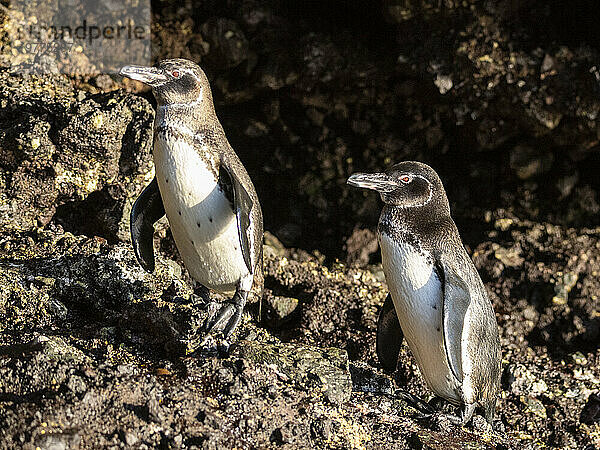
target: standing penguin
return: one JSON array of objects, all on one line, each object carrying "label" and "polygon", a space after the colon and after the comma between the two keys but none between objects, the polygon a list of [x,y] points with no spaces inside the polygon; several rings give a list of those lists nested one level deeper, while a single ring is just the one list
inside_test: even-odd
[{"label": "standing penguin", "polygon": [[385,204],[379,220],[378,235],[384,272],[390,293],[387,298],[380,313],[377,332],[377,354],[385,369],[395,370],[403,336],[405,336],[428,387],[437,395],[456,405],[465,405],[461,418],[451,417],[455,423],[465,424],[470,420],[477,406],[483,407],[488,423],[492,421],[500,388],[501,354],[498,330],[493,309],[479,274],[465,250],[455,224],[450,215],[449,203],[439,176],[430,166],[417,162],[403,162],[395,165],[385,173],[354,174],[347,180],[350,185],[377,191]]},{"label": "standing penguin", "polygon": [[263,284],[262,257],[263,223],[261,208],[253,185],[243,165],[231,147],[216,115],[208,79],[200,67],[191,61],[180,58],[161,61],[156,67],[128,66],[121,69],[121,75],[143,82],[151,87],[158,106],[154,124],[153,156],[156,175],[134,204],[131,214],[131,231],[133,247],[139,263],[148,271],[154,271],[153,237],[154,223],[166,213],[177,248],[190,276],[202,286],[223,293],[234,293],[233,297],[205,322],[207,332],[223,332],[225,343],[240,322],[245,304],[254,283],[260,292]]}]

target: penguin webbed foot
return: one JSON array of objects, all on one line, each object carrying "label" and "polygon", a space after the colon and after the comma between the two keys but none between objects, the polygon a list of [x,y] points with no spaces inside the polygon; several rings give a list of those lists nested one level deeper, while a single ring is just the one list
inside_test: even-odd
[{"label": "penguin webbed foot", "polygon": [[438,411],[430,405],[419,397],[401,389],[396,389],[393,394],[393,398],[398,398],[403,400],[407,403],[417,411],[413,418],[418,419],[424,419],[433,417]]},{"label": "penguin webbed foot", "polygon": [[471,421],[477,404],[466,404],[463,409],[460,416],[442,413],[435,405],[436,400],[441,400],[438,398],[433,398],[433,405],[410,393],[400,389],[398,389],[394,392],[393,396],[401,399],[405,401],[418,412],[413,415],[413,419],[419,420],[428,419],[446,420],[454,425],[464,426]]},{"label": "penguin webbed foot", "polygon": [[208,334],[222,333],[225,342],[224,343],[227,348],[229,347],[227,340],[240,323],[249,292],[238,288],[232,298],[226,302],[215,312],[206,319],[204,326],[204,331]]},{"label": "penguin webbed foot", "polygon": [[460,417],[455,415],[449,414],[440,414],[440,418],[446,419],[454,425],[465,426],[472,419],[475,409],[477,405],[475,402],[471,404],[466,404],[463,409],[461,413]]}]

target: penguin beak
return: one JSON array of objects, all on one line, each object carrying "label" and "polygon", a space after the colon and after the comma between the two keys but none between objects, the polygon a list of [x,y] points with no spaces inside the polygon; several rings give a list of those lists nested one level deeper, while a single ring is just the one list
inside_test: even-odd
[{"label": "penguin beak", "polygon": [[167,77],[161,69],[155,67],[139,66],[130,65],[122,68],[119,73],[120,75],[131,79],[136,80],[151,86],[157,86],[167,81]]},{"label": "penguin beak", "polygon": [[394,191],[397,187],[397,183],[392,180],[389,176],[384,173],[358,173],[350,176],[347,181],[347,184],[356,187],[374,190],[383,193],[388,193]]}]

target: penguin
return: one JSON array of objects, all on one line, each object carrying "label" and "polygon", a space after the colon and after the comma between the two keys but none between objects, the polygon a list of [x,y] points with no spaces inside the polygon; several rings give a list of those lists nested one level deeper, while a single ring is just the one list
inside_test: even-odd
[{"label": "penguin", "polygon": [[482,281],[463,245],[455,223],[451,217],[449,203],[440,178],[430,166],[419,162],[407,161],[395,165],[383,173],[355,173],[346,180],[349,185],[377,191],[384,203],[378,225],[378,236],[384,272],[389,291],[378,319],[376,352],[384,369],[395,370],[403,337],[405,337],[427,386],[438,396],[457,406],[463,406],[461,417],[448,416],[453,423],[464,425],[469,422],[476,408],[481,407],[488,422],[492,422],[500,390],[501,354],[498,326],[492,306]]},{"label": "penguin", "polygon": [[128,66],[121,68],[120,75],[142,82],[150,86],[157,102],[152,150],[156,176],[134,203],[131,213],[131,238],[136,257],[142,267],[151,273],[154,269],[153,224],[166,214],[178,250],[186,268],[202,293],[210,290],[233,295],[229,301],[221,305],[205,322],[204,329],[208,334],[222,333],[224,347],[229,348],[227,341],[240,322],[252,286],[262,295],[263,282],[262,265],[263,218],[259,200],[249,175],[229,143],[215,112],[210,86],[204,71],[195,63],[185,59],[162,60],[156,67]]}]

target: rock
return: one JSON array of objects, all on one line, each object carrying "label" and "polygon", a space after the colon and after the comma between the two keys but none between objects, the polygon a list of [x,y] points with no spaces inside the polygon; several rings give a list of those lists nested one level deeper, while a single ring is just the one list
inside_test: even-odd
[{"label": "rock", "polygon": [[304,83],[306,89],[311,89],[318,83],[326,83],[330,82],[336,77],[341,75],[344,59],[340,54],[335,44],[326,36],[314,33],[311,33],[303,38],[303,75],[300,80]]},{"label": "rock", "polygon": [[566,304],[568,300],[568,294],[576,284],[578,279],[578,274],[576,273],[569,272],[562,274],[563,273],[558,274],[558,279],[556,283],[554,288],[555,294],[552,299],[553,303],[557,304],[562,305]]},{"label": "rock", "polygon": [[281,257],[286,254],[286,250],[284,246],[278,238],[274,235],[268,231],[265,231],[264,236],[264,253],[268,256],[273,255],[271,256]]},{"label": "rock", "polygon": [[553,57],[548,54],[546,54],[543,60],[540,69],[541,74],[546,74],[552,72],[555,66],[555,61]]},{"label": "rock", "polygon": [[345,351],[333,348],[321,349],[320,348],[285,344],[275,346],[251,342],[247,342],[239,346],[238,355],[245,359],[268,364],[273,364],[284,374],[303,386],[310,389],[319,389],[324,393],[328,400],[335,404],[343,403],[349,399],[352,389],[352,384],[348,364],[348,357]]},{"label": "rock", "polygon": [[76,375],[74,375],[69,378],[67,385],[68,389],[72,392],[77,395],[83,395],[87,389],[87,385],[83,378]]},{"label": "rock", "polygon": [[513,225],[514,221],[513,219],[509,218],[501,218],[496,220],[494,224],[495,228],[496,228],[502,231],[507,231]]},{"label": "rock", "polygon": [[[124,316],[137,319],[126,326],[143,327],[146,332],[156,332],[161,341],[174,326],[168,314],[146,307],[144,314],[138,314],[139,306],[134,302],[147,301],[161,295],[163,289],[174,286],[174,295],[189,292],[189,288],[178,276],[171,263],[158,260],[155,274],[151,277],[138,264],[129,245],[117,245],[109,251],[93,246],[94,239],[79,238],[59,233],[43,235],[43,246],[51,258],[26,260],[16,265],[0,265],[0,279],[5,279],[5,283],[0,287],[0,315],[16,318],[8,323],[4,330],[26,330],[25,321],[42,324],[65,319],[64,311],[54,306],[58,301],[67,308],[67,320],[72,312],[75,316],[82,313],[89,317],[97,313],[106,314],[107,310],[118,311]],[[44,344],[48,354],[60,359],[71,358],[81,362],[81,353],[70,349],[59,337],[50,337]],[[18,286],[28,286],[35,276],[49,281],[28,289]],[[58,244],[70,238],[74,239],[73,244],[65,253]],[[12,251],[11,258],[19,257],[18,251]],[[178,333],[173,330],[172,339]],[[115,338],[105,335],[109,339]]]},{"label": "rock", "polygon": [[589,395],[587,402],[584,407],[581,413],[581,422],[587,424],[592,424],[600,422],[600,395],[597,393],[593,393]]},{"label": "rock", "polygon": [[68,345],[62,338],[55,336],[43,340],[43,352],[52,359],[64,361],[71,361],[78,364],[83,363],[87,358],[85,354],[80,350]]},{"label": "rock", "polygon": [[129,446],[134,446],[139,440],[137,436],[133,433],[128,431],[124,433],[124,442]]},{"label": "rock", "polygon": [[248,42],[243,32],[237,23],[233,20],[221,17],[213,17],[201,25],[202,35],[209,45],[209,50],[205,58],[215,67],[221,69],[229,69],[237,66],[248,58],[249,49]]},{"label": "rock", "polygon": [[148,401],[147,405],[148,411],[148,415],[149,419],[157,423],[161,423],[163,421],[164,417],[160,403],[159,399],[154,396]]},{"label": "rock", "polygon": [[356,228],[346,242],[347,262],[350,264],[355,264],[363,267],[369,263],[371,255],[379,250],[379,245],[377,240],[377,236],[371,229],[360,229]]},{"label": "rock", "polygon": [[72,433],[52,433],[39,436],[36,440],[36,447],[42,450],[66,450],[78,448],[81,441],[81,437],[77,431]]},{"label": "rock", "polygon": [[0,115],[0,193],[0,225],[5,230],[28,231],[40,224],[45,225],[53,218],[71,230],[104,236],[113,240],[127,238],[128,218],[125,210],[144,184],[149,181],[147,177],[151,168],[149,150],[153,109],[144,99],[116,91],[105,94],[85,96],[81,102],[76,100],[79,91],[72,88],[67,78],[59,75],[49,77],[13,75],[5,71],[0,74],[0,104],[5,105]]},{"label": "rock", "polygon": [[384,395],[382,394],[392,395],[395,389],[391,380],[387,377],[378,374],[370,367],[355,363],[350,363],[350,370],[352,378],[353,391],[372,393],[378,395]]},{"label": "rock", "polygon": [[494,253],[495,257],[500,261],[507,267],[519,267],[524,261],[520,254],[520,250],[518,247],[506,248],[501,247],[497,246]]},{"label": "rock", "polygon": [[536,398],[527,396],[521,396],[521,401],[526,407],[527,411],[543,419],[547,419],[547,414],[546,409],[540,400]]},{"label": "rock", "polygon": [[584,354],[580,352],[575,352],[572,356],[573,361],[577,364],[580,365],[584,366],[587,365],[588,361]]},{"label": "rock", "polygon": [[324,419],[318,419],[314,421],[311,425],[311,435],[316,438],[318,437],[325,440],[329,440],[332,432],[331,429],[331,421],[328,419],[322,418]]},{"label": "rock", "polygon": [[519,364],[515,366],[509,366],[508,370],[509,372],[509,377],[508,382],[513,393],[517,395],[529,397],[536,397],[548,391],[547,383],[541,378],[533,373],[523,365]]},{"label": "rock", "polygon": [[[394,22],[402,23],[419,16],[424,16],[428,18],[433,17],[437,14],[446,9],[451,10],[458,7],[461,4],[457,2],[446,2],[442,3],[430,0],[385,0],[383,3],[388,19]],[[469,0],[461,5],[467,7],[469,3],[473,3],[473,0]]]},{"label": "rock", "polygon": [[435,86],[437,87],[441,95],[445,94],[452,89],[453,85],[452,79],[448,76],[444,75],[440,75],[438,74],[435,79],[434,82]]},{"label": "rock", "polygon": [[579,180],[579,176],[576,171],[572,174],[561,178],[556,181],[556,186],[558,190],[559,190],[561,194],[561,198],[565,198],[569,196],[573,190]]},{"label": "rock", "polygon": [[295,298],[278,296],[274,295],[269,295],[266,299],[267,312],[268,316],[267,321],[274,326],[279,327],[283,325],[288,321],[292,319],[293,314],[297,311],[299,304],[299,300]]},{"label": "rock", "polygon": [[550,170],[554,159],[552,153],[537,151],[530,147],[523,145],[518,145],[511,151],[510,158],[510,165],[520,179],[524,180],[539,176]]},{"label": "rock", "polygon": [[[66,233],[57,226],[26,234],[0,234],[0,404],[0,422],[13,432],[7,438],[16,445],[22,428],[47,431],[44,436],[54,435],[74,426],[94,447],[128,445],[137,438],[136,445],[160,446],[162,441],[174,444],[178,435],[182,444],[228,449],[232,429],[239,430],[254,446],[272,443],[296,447],[310,442],[319,447],[334,445],[345,448],[384,444],[390,439],[409,448],[415,442],[444,448],[449,441],[474,446],[501,443],[510,449],[510,439],[525,440],[512,435],[517,420],[526,428],[546,430],[559,408],[546,409],[547,398],[568,415],[579,417],[598,376],[591,351],[586,366],[558,362],[543,351],[545,330],[555,352],[577,331],[579,342],[595,342],[591,327],[598,300],[584,294],[595,290],[596,277],[579,276],[580,289],[571,291],[569,300],[584,320],[580,323],[563,308],[523,299],[523,276],[534,281],[538,292],[556,272],[593,273],[598,236],[549,225],[530,224],[514,217],[502,240],[503,248],[520,248],[521,266],[486,284],[507,299],[491,298],[512,313],[499,315],[503,354],[507,362],[498,414],[506,423],[506,432],[457,435],[453,424],[429,422],[411,420],[412,409],[393,397],[394,379],[378,371],[374,350],[377,313],[388,291],[371,271],[337,263],[327,267],[310,253],[287,249],[271,240],[274,251],[264,252],[267,289],[302,300],[302,312],[297,319],[271,333],[245,316],[229,356],[220,356],[201,350],[191,357],[175,351],[182,340],[203,334],[198,330],[206,314],[202,301],[189,301],[191,289],[184,278],[186,273],[157,250],[155,274],[148,274],[139,267],[129,246]],[[426,397],[427,393],[408,350],[403,348],[396,377],[408,391]],[[484,279],[499,244],[487,240],[473,252]],[[560,442],[589,442],[584,429],[579,438],[567,433]],[[68,309],[66,318],[47,306],[58,300]],[[541,324],[532,331],[521,323],[526,316]],[[543,250],[552,256],[543,260],[533,257]],[[562,259],[566,251],[575,252],[579,258]],[[502,216],[501,212],[490,214],[487,224]],[[398,422],[418,431],[398,430]],[[37,444],[37,434],[25,444]],[[41,327],[47,331],[42,334],[31,331]],[[54,334],[55,329],[76,331]],[[152,431],[158,425],[163,433]],[[523,406],[511,413],[514,405]]]}]

